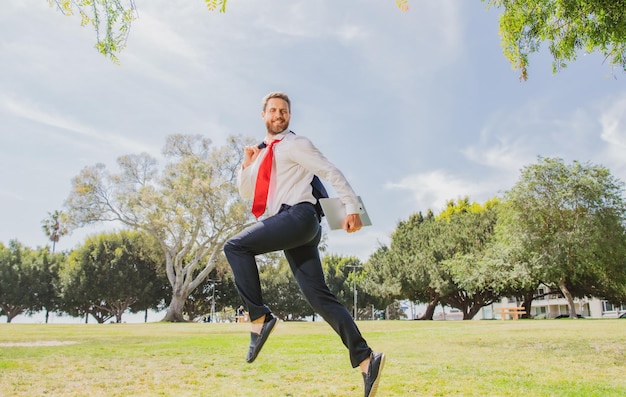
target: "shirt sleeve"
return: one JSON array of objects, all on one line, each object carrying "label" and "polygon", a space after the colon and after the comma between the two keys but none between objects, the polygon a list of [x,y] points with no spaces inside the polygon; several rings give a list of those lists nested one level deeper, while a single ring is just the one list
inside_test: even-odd
[{"label": "shirt sleeve", "polygon": [[245,168],[240,168],[237,177],[238,187],[240,195],[243,199],[250,199],[254,197],[254,193],[256,181],[256,174],[255,170],[258,166],[256,159],[255,162],[251,164]]},{"label": "shirt sleeve", "polygon": [[332,185],[346,209],[346,214],[362,214],[364,211],[354,191],[341,171],[318,150],[308,138],[298,135],[294,137],[289,153],[293,160],[309,171],[318,176]]}]

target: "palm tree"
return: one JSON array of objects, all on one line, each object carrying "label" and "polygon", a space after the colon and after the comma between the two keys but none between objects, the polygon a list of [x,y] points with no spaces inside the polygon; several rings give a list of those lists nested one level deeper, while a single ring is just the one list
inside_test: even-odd
[{"label": "palm tree", "polygon": [[42,220],[42,228],[44,232],[49,239],[52,243],[52,253],[54,253],[56,244],[62,236],[66,235],[69,231],[67,227],[64,225],[64,221],[65,215],[62,211],[56,210],[52,213],[48,212],[48,218]]}]

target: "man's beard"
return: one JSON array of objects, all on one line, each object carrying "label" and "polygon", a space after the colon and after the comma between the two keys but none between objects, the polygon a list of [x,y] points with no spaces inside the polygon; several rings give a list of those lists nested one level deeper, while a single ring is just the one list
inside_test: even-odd
[{"label": "man's beard", "polygon": [[[266,126],[268,134],[274,135],[278,134],[284,131],[288,128],[289,124],[289,122],[285,122],[284,118],[282,121],[279,125],[279,127],[274,127],[274,122],[272,121],[266,122]],[[279,120],[275,120],[273,121],[277,121]]]}]

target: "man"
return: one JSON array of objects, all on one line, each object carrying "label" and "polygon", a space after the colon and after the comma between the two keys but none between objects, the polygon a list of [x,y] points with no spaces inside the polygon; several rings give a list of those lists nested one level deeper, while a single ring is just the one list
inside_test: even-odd
[{"label": "man", "polygon": [[267,132],[264,145],[246,147],[242,167],[238,176],[239,191],[243,198],[254,198],[253,212],[258,218],[267,210],[269,216],[249,227],[225,243],[224,251],[234,274],[236,286],[248,309],[252,325],[250,345],[246,361],[250,363],[254,361],[278,320],[263,301],[255,255],[283,250],[292,271],[305,297],[314,310],[324,318],[341,338],[348,350],[353,368],[359,366],[363,375],[365,387],[365,397],[371,397],[375,395],[385,358],[384,353],[374,353],[362,336],[349,312],[331,292],[325,282],[318,247],[321,235],[320,216],[315,205],[317,201],[313,194],[311,183],[315,174],[331,183],[348,211],[342,227],[349,233],[357,232],[362,226],[360,215],[362,211],[356,195],[341,172],[320,153],[310,140],[288,130],[290,118],[290,101],[286,93],[272,92],[263,99],[262,117],[266,125]]}]

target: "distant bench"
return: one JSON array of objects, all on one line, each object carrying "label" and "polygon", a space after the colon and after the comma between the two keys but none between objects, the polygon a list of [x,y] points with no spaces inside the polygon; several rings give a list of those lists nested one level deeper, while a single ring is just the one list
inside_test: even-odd
[{"label": "distant bench", "polygon": [[519,319],[521,315],[526,314],[524,307],[505,307],[501,308],[496,308],[495,311],[496,312],[500,314],[502,320],[508,319],[507,318],[507,316],[512,316],[510,317],[514,320],[518,320]]}]

